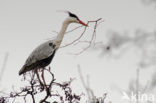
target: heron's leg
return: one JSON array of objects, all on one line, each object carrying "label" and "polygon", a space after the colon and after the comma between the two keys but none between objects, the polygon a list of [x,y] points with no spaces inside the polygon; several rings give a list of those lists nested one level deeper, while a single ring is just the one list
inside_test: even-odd
[{"label": "heron's leg", "polygon": [[42,74],[41,74],[43,82],[44,82],[44,86],[46,87],[47,86],[45,81],[44,74],[44,70],[45,68],[42,69]]},{"label": "heron's leg", "polygon": [[35,72],[39,81],[40,85],[44,88],[44,84],[41,82],[38,71],[39,68],[36,68]]}]

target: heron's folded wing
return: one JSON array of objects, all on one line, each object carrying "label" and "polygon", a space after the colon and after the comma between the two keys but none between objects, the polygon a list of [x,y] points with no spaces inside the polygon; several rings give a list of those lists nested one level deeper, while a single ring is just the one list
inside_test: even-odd
[{"label": "heron's folded wing", "polygon": [[49,42],[46,42],[40,45],[32,52],[28,58],[25,63],[26,66],[28,66],[36,62],[49,57],[49,56],[53,54],[55,49],[54,46],[50,46],[49,43],[51,43],[51,41],[47,41]]}]

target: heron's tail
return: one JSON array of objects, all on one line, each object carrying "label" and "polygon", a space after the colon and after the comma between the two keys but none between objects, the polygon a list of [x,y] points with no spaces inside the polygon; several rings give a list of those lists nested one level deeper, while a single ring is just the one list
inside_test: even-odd
[{"label": "heron's tail", "polygon": [[20,69],[19,74],[20,75],[21,75],[26,72],[25,70],[26,66],[25,65]]}]

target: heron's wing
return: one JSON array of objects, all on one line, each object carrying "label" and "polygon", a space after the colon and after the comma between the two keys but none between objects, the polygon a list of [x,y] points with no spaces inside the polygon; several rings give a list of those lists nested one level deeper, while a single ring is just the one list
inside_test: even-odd
[{"label": "heron's wing", "polygon": [[36,62],[49,57],[50,56],[54,53],[55,47],[52,41],[48,41],[40,45],[32,52],[28,58],[25,63],[26,66],[30,66],[31,64],[36,63]]}]

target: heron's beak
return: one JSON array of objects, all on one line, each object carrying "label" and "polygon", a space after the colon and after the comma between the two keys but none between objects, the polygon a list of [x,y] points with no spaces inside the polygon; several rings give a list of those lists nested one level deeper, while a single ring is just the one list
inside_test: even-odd
[{"label": "heron's beak", "polygon": [[83,22],[84,21],[78,20],[80,24],[84,25],[85,26],[89,26]]}]

